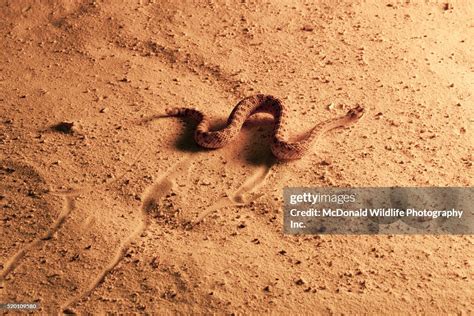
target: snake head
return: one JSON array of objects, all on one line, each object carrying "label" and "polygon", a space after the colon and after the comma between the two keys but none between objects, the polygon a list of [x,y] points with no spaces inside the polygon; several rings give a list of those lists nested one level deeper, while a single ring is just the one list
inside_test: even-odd
[{"label": "snake head", "polygon": [[365,114],[365,110],[361,105],[357,105],[356,107],[348,111],[347,115],[350,119],[354,120],[358,120],[359,119]]},{"label": "snake head", "polygon": [[180,108],[176,107],[170,107],[165,109],[165,112],[167,116],[179,116],[180,112]]}]

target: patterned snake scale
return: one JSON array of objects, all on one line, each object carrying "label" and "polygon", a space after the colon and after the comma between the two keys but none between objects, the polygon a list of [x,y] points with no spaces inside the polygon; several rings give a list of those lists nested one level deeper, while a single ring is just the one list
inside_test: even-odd
[{"label": "patterned snake scale", "polygon": [[357,122],[364,115],[364,108],[358,106],[348,111],[346,115],[319,123],[302,139],[294,142],[290,142],[288,132],[291,122],[288,118],[288,108],[284,106],[280,100],[270,95],[257,94],[243,99],[234,107],[227,121],[227,125],[218,131],[209,131],[209,119],[204,113],[194,108],[170,108],[166,109],[167,116],[188,117],[198,122],[194,136],[196,142],[201,146],[205,148],[220,148],[231,142],[237,135],[240,131],[245,121],[252,115],[258,113],[266,113],[271,114],[274,118],[275,122],[271,148],[272,153],[280,160],[289,160],[298,159],[305,155],[319,136],[332,129],[343,127],[347,127]]}]

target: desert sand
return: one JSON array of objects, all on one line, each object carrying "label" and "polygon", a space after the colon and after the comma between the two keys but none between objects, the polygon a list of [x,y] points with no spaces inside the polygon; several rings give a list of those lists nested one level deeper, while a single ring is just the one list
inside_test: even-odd
[{"label": "desert sand", "polygon": [[[158,314],[288,314],[473,314],[473,237],[469,235],[317,235],[293,236],[282,233],[282,192],[284,187],[473,186],[474,2],[466,1],[444,3],[431,1],[145,1],[42,1],[4,0],[0,2],[0,204],[2,220],[0,234],[0,302],[39,303],[39,314],[124,312]],[[259,93],[275,95],[290,109],[292,135],[300,135],[319,122],[339,116],[359,103],[368,113],[353,127],[328,132],[301,161],[279,162],[271,155],[269,143],[272,133],[272,118],[261,114],[249,120],[233,144],[217,150],[202,150],[193,140],[194,124],[175,118],[161,118],[167,106],[197,107],[209,114],[215,127],[222,126],[234,105],[244,97]]]}]

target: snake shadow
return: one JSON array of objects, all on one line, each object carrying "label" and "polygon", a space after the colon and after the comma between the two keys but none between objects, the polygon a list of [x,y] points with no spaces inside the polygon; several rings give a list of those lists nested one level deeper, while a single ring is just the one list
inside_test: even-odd
[{"label": "snake shadow", "polygon": [[198,145],[194,140],[194,130],[196,129],[197,123],[190,119],[182,118],[170,117],[166,115],[157,114],[146,117],[142,119],[137,123],[142,124],[146,124],[156,120],[167,119],[178,119],[183,122],[184,130],[180,134],[176,140],[174,144],[177,149],[183,152],[188,152],[193,153],[209,151],[209,149],[203,148]]},{"label": "snake shadow", "polygon": [[245,122],[242,129],[250,131],[250,141],[243,151],[243,157],[246,162],[253,165],[265,165],[270,167],[278,162],[278,161],[271,151],[271,143],[273,135],[274,123],[273,118],[263,117],[251,117]]},{"label": "snake shadow", "polygon": [[[273,118],[262,116],[250,117],[243,125],[242,130],[250,131],[250,142],[246,144],[242,154],[242,159],[252,165],[265,165],[270,167],[278,161],[271,152],[270,146],[273,133],[274,123]],[[194,140],[194,134],[197,124],[194,120],[187,118],[178,118],[183,124],[183,131],[176,140],[174,144],[177,149],[183,152],[189,152],[193,153],[200,152],[208,152],[222,149],[208,149],[200,147]],[[139,123],[148,123],[155,120],[164,119],[177,119],[164,115],[154,115],[141,119]],[[212,123],[211,130],[214,131],[224,128],[227,124],[226,120],[221,119]],[[227,145],[232,147],[232,144]]]}]

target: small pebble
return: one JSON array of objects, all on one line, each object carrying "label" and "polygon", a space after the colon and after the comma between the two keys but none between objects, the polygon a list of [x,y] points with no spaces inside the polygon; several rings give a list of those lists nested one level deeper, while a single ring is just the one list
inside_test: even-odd
[{"label": "small pebble", "polygon": [[306,281],[303,279],[301,278],[297,280],[294,282],[298,285],[302,285],[306,284]]},{"label": "small pebble", "polygon": [[67,134],[72,134],[77,131],[77,124],[74,122],[63,121],[53,126],[52,125],[52,129],[57,130],[55,131],[61,132]]}]

